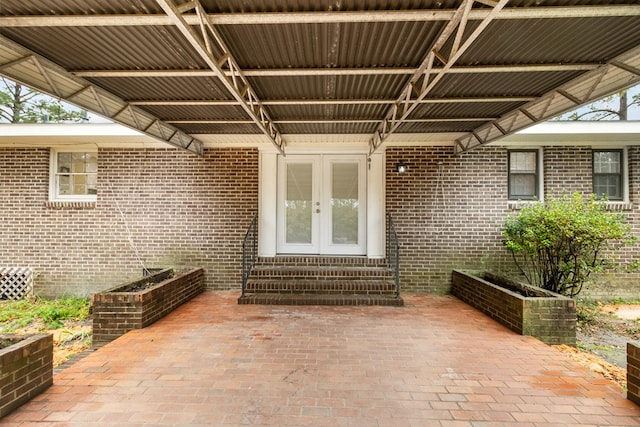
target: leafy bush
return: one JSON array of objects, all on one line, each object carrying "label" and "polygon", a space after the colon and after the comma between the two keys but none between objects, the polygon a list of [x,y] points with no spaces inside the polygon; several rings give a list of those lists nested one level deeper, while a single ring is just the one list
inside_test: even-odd
[{"label": "leafy bush", "polygon": [[577,192],[570,196],[566,195],[559,198],[551,198],[545,202],[536,202],[526,205],[518,214],[510,216],[506,219],[503,232],[504,244],[511,253],[516,264],[529,283],[557,293],[573,297],[579,294],[590,275],[613,265],[614,257],[612,251],[626,244],[632,244],[635,240],[631,235],[630,226],[625,223],[625,215],[608,212],[604,203],[593,196],[586,198]]}]

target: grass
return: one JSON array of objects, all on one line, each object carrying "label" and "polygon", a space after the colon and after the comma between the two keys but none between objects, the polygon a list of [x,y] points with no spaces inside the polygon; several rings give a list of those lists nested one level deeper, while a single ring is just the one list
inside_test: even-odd
[{"label": "grass", "polygon": [[89,301],[86,299],[71,297],[69,298],[61,298],[52,300],[39,298],[32,300],[6,301],[0,301],[0,333],[10,333],[16,330],[33,324],[41,321],[45,328],[53,329],[62,327],[65,320],[74,320],[81,321],[86,320],[89,316]]}]

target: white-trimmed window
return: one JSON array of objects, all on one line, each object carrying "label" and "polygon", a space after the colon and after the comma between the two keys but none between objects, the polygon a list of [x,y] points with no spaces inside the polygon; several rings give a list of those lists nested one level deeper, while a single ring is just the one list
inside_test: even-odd
[{"label": "white-trimmed window", "polygon": [[540,150],[536,149],[520,149],[516,150],[508,150],[508,196],[509,200],[542,200],[540,189],[541,175],[540,171],[541,157]]},{"label": "white-trimmed window", "polygon": [[59,150],[51,150],[50,200],[55,201],[96,201],[97,193],[97,167],[98,155],[97,151],[92,151],[84,149],[72,150],[74,149],[61,149]]},{"label": "white-trimmed window", "polygon": [[626,200],[626,183],[625,150],[621,149],[593,149],[592,156],[593,167],[592,171],[593,193],[599,198],[605,198],[611,201],[622,201]]}]

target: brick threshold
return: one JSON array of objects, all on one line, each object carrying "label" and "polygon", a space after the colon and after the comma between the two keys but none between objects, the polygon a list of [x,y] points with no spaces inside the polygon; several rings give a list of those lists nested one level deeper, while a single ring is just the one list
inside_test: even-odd
[{"label": "brick threshold", "polygon": [[314,305],[337,306],[360,306],[364,305],[375,306],[404,306],[404,300],[400,297],[380,295],[340,294],[291,294],[269,293],[261,293],[263,294],[246,295],[238,298],[238,304],[283,305]]}]

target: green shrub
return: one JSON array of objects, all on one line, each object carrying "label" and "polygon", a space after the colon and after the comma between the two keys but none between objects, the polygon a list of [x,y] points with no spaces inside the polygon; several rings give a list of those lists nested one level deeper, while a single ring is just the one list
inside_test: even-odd
[{"label": "green shrub", "polygon": [[506,219],[503,232],[504,244],[511,253],[516,264],[529,283],[557,293],[572,297],[579,294],[584,284],[592,273],[600,272],[614,264],[613,250],[627,244],[632,244],[635,240],[631,235],[630,226],[626,224],[624,214],[607,212],[605,202],[598,200],[593,196],[587,198],[577,193],[570,196],[566,195],[559,198],[551,198],[544,202],[534,202],[525,206],[518,214],[510,216]]}]

